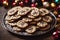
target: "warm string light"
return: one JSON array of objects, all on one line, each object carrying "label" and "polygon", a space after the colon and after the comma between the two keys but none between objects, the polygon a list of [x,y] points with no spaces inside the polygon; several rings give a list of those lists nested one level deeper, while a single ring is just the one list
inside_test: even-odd
[{"label": "warm string light", "polygon": [[60,18],[60,15],[57,16]]},{"label": "warm string light", "polygon": [[18,3],[20,4],[18,5],[23,6],[24,5],[22,1]]},{"label": "warm string light", "polygon": [[55,7],[56,6],[55,3],[51,3],[51,7]]},{"label": "warm string light", "polygon": [[16,4],[19,0],[15,0]]},{"label": "warm string light", "polygon": [[32,3],[36,2],[34,1],[36,0],[32,0]]},{"label": "warm string light", "polygon": [[5,5],[8,5],[8,2],[7,1],[3,1],[4,6]]},{"label": "warm string light", "polygon": [[43,2],[44,2],[44,0],[40,0]]},{"label": "warm string light", "polygon": [[47,2],[43,2],[43,6],[48,7],[49,7],[49,3]]},{"label": "warm string light", "polygon": [[14,3],[13,1],[13,5],[16,5],[15,1]]},{"label": "warm string light", "polygon": [[28,3],[29,0],[25,0],[25,3]]}]

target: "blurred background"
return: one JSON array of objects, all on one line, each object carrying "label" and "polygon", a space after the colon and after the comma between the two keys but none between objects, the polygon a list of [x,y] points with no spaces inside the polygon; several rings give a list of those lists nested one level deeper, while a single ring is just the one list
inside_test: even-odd
[{"label": "blurred background", "polygon": [[[52,13],[56,16],[57,20],[56,18],[57,22],[57,23],[55,27],[56,27],[56,31],[55,32],[54,31],[52,35],[54,40],[60,40],[59,36],[60,38],[60,0],[0,0],[0,2],[0,21],[2,17],[1,16],[3,15],[2,12],[4,12],[9,9],[16,6],[20,6],[24,7],[25,6],[32,7],[45,8],[51,11],[52,12],[54,12]],[[0,37],[0,39],[1,38],[3,37]],[[49,40],[51,40],[50,38]],[[0,32],[1,32],[1,31],[0,30]],[[1,39],[1,40],[2,40],[3,39]],[[8,38],[8,40],[9,40],[9,39]]]}]

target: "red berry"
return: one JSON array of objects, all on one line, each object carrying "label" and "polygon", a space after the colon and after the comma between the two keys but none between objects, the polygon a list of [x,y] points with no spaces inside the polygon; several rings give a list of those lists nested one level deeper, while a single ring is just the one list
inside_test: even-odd
[{"label": "red berry", "polygon": [[14,1],[13,5],[17,4],[15,3]]},{"label": "red berry", "polygon": [[31,4],[31,7],[36,7],[36,5],[35,4]]},{"label": "red berry", "polygon": [[23,1],[19,2],[20,6],[23,6],[23,2],[21,2]]},{"label": "red berry", "polygon": [[25,3],[28,3],[29,0],[25,0]]}]

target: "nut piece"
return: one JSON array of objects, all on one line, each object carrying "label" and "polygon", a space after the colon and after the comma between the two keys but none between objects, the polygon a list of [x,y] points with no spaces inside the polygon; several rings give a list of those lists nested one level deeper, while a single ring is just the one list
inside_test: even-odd
[{"label": "nut piece", "polygon": [[21,29],[17,27],[13,27],[13,30],[16,31],[21,31]]},{"label": "nut piece", "polygon": [[52,20],[53,19],[49,16],[45,16],[43,19],[43,21],[47,22],[51,22]]},{"label": "nut piece", "polygon": [[36,30],[36,26],[31,26],[29,27],[25,30],[27,33],[34,33]]},{"label": "nut piece", "polygon": [[46,27],[48,24],[46,22],[40,21],[42,22],[38,22],[37,25],[37,26],[42,27]]},{"label": "nut piece", "polygon": [[21,20],[17,22],[17,26],[21,28],[25,28],[29,25]]}]

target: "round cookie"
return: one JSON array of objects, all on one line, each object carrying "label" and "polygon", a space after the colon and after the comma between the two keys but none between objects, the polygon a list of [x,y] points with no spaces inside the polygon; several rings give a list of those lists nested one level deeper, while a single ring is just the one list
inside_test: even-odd
[{"label": "round cookie", "polygon": [[21,6],[17,6],[17,10],[19,11],[19,10],[23,9]]},{"label": "round cookie", "polygon": [[49,13],[49,11],[48,10],[44,8],[40,8],[39,12],[41,16],[43,16]]},{"label": "round cookie", "polygon": [[28,24],[21,20],[17,22],[17,26],[21,28],[25,28],[29,25]]},{"label": "round cookie", "polygon": [[31,15],[35,17],[39,16],[39,9],[37,8],[32,8]]},{"label": "round cookie", "polygon": [[19,10],[17,15],[18,15],[22,16],[27,14],[29,11],[27,11],[27,10],[23,8],[24,9],[21,9]]},{"label": "round cookie", "polygon": [[48,23],[41,21],[42,22],[38,22],[37,25],[37,26],[42,27],[42,28],[47,26],[48,24]]},{"label": "round cookie", "polygon": [[7,15],[5,18],[5,20],[9,22],[13,22],[15,20],[12,20],[12,17]]},{"label": "round cookie", "polygon": [[30,22],[29,24],[36,25],[37,22],[32,22],[34,21]]},{"label": "round cookie", "polygon": [[29,18],[34,19],[35,17],[29,14],[28,17]]},{"label": "round cookie", "polygon": [[34,21],[39,21],[43,18],[39,17],[37,18],[35,18]]},{"label": "round cookie", "polygon": [[49,16],[45,16],[43,19],[43,21],[47,22],[51,22],[52,20],[53,19]]},{"label": "round cookie", "polygon": [[7,23],[12,26],[16,26],[16,23]]},{"label": "round cookie", "polygon": [[21,29],[15,26],[11,29],[13,29],[13,30],[18,32],[21,31]]},{"label": "round cookie", "polygon": [[31,11],[31,8],[30,7],[23,7],[23,10],[24,8],[27,12]]},{"label": "round cookie", "polygon": [[40,27],[40,30],[44,31],[49,29],[50,27],[50,25],[46,25],[48,26],[43,28]]},{"label": "round cookie", "polygon": [[11,15],[15,14],[18,10],[17,7],[15,7],[11,9],[7,12],[7,15]]},{"label": "round cookie", "polygon": [[11,16],[6,15],[5,20],[11,20]]},{"label": "round cookie", "polygon": [[18,19],[22,16],[14,15],[10,17],[12,18],[10,19],[14,20]]},{"label": "round cookie", "polygon": [[29,26],[25,31],[28,33],[34,33],[36,30],[36,26]]},{"label": "round cookie", "polygon": [[33,20],[29,18],[23,18],[22,20],[25,22],[31,22]]}]

